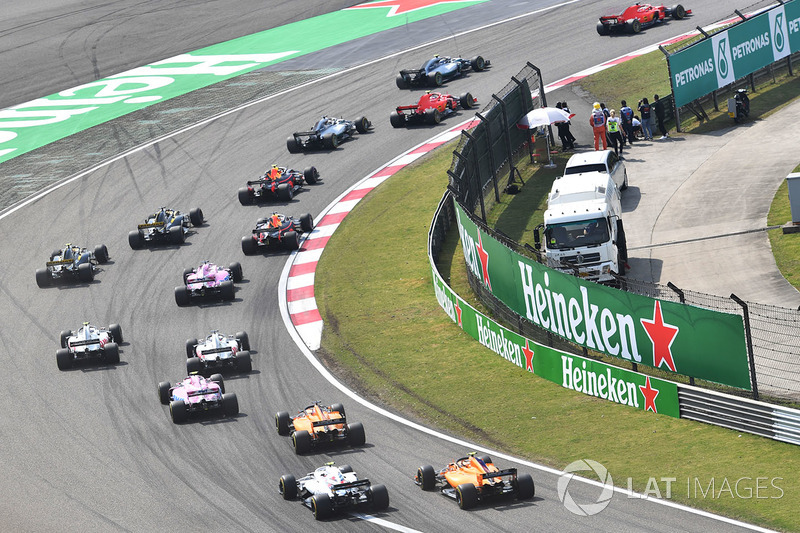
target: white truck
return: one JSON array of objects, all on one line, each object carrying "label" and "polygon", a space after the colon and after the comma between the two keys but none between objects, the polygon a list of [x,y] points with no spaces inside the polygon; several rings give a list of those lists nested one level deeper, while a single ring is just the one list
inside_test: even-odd
[{"label": "white truck", "polygon": [[555,180],[548,197],[548,208],[544,215],[544,222],[534,230],[535,249],[541,250],[540,229],[544,230],[544,253],[547,266],[564,272],[575,273],[584,278],[599,282],[613,281],[612,273],[624,276],[627,259],[626,241],[621,216],[620,192],[612,176],[603,172],[588,172],[577,174],[569,174]]}]

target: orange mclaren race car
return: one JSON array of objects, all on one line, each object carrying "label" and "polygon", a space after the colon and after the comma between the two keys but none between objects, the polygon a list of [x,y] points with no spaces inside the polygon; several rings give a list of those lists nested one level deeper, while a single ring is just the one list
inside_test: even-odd
[{"label": "orange mclaren race car", "polygon": [[345,442],[352,446],[362,446],[365,442],[365,434],[363,426],[360,422],[347,423],[344,407],[339,403],[328,406],[323,406],[318,402],[314,402],[292,417],[286,412],[278,412],[275,418],[278,435],[287,435],[291,432],[295,453],[299,455],[310,451],[314,447],[321,444]]},{"label": "orange mclaren race car", "polygon": [[414,482],[424,490],[430,491],[441,485],[440,491],[448,497],[456,499],[461,509],[473,508],[478,502],[502,496],[514,496],[520,500],[532,499],[536,491],[533,480],[529,474],[517,474],[516,468],[499,470],[488,455],[476,456],[476,452],[471,452],[469,456],[461,458],[437,472],[429,465],[419,467]]}]

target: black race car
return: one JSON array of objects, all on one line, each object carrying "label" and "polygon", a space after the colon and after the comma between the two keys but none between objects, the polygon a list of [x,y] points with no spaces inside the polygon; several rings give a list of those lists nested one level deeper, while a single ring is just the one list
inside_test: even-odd
[{"label": "black race car", "polygon": [[396,77],[396,84],[398,88],[405,89],[415,86],[440,86],[447,80],[463,76],[468,70],[482,71],[490,66],[490,62],[481,56],[477,56],[472,59],[465,59],[458,57],[441,57],[437,55],[427,61],[418,69],[403,69]]},{"label": "black race car", "polygon": [[336,149],[340,143],[351,138],[357,133],[366,133],[372,124],[363,116],[353,121],[338,118],[323,116],[314,126],[312,130],[301,132],[296,132],[286,140],[289,153],[297,153],[309,149]]},{"label": "black race car", "polygon": [[290,250],[295,250],[299,249],[300,234],[311,232],[313,228],[313,217],[309,214],[305,214],[298,219],[283,214],[273,213],[270,217],[257,219],[256,228],[252,230],[252,235],[243,237],[241,241],[242,250],[245,255],[251,255],[257,253],[260,248],[265,247],[271,248],[277,246]]},{"label": "black race car", "polygon": [[204,219],[202,210],[198,208],[192,209],[188,216],[180,211],[161,207],[158,211],[145,218],[145,222],[138,225],[137,230],[130,231],[128,238],[131,248],[138,249],[149,243],[160,243],[181,244],[185,241],[185,237],[189,232],[189,224],[196,227],[202,225]]},{"label": "black race car", "polygon": [[292,200],[294,193],[301,189],[305,183],[316,184],[320,178],[319,173],[315,167],[307,167],[302,173],[298,171],[284,167],[273,165],[271,169],[264,173],[258,180],[248,181],[247,186],[239,189],[238,198],[242,205],[247,205],[267,199],[276,199],[286,202]]}]

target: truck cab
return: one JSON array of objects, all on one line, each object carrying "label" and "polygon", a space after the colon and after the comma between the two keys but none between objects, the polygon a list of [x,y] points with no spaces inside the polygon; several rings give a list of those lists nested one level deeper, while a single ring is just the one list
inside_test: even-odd
[{"label": "truck cab", "polygon": [[[555,180],[548,197],[548,208],[544,215],[544,223],[535,230],[534,235],[537,249],[541,250],[543,241],[547,266],[568,273],[576,273],[581,277],[594,281],[603,282],[615,280],[612,274],[624,275],[627,256],[625,237],[621,216],[620,192],[612,176],[605,172],[586,172],[577,174],[569,174]],[[543,229],[543,240],[539,234],[539,229]]]}]

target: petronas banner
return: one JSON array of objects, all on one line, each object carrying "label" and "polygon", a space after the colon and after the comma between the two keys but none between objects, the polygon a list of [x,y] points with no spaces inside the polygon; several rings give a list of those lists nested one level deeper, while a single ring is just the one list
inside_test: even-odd
[{"label": "petronas banner", "polygon": [[792,0],[718,33],[668,57],[673,95],[677,106],[682,106],[694,100],[800,50],[800,1]]},{"label": "petronas banner", "polygon": [[[583,280],[548,268],[511,250],[479,229],[456,202],[457,221],[467,267],[498,299],[515,312],[554,334],[592,350],[662,370],[750,390],[750,378],[743,323],[741,316],[641,296]],[[507,359],[512,357],[508,347],[504,345],[503,354]]]}]

